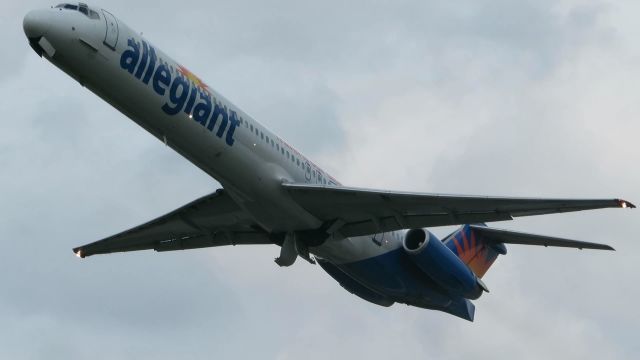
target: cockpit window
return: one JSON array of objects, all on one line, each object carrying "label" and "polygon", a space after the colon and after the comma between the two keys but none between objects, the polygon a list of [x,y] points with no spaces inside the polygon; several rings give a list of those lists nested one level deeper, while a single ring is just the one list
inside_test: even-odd
[{"label": "cockpit window", "polygon": [[76,5],[63,3],[56,6],[56,8],[61,8],[71,10],[78,10],[78,6]]},{"label": "cockpit window", "polygon": [[86,16],[92,19],[100,19],[99,13],[98,12],[94,10],[89,8],[87,4],[83,3],[79,3],[78,5],[65,3],[61,3],[54,8],[57,8],[78,11],[82,13]]},{"label": "cockpit window", "polygon": [[87,16],[89,16],[89,10],[87,5],[83,3],[80,3],[79,6],[79,11]]}]

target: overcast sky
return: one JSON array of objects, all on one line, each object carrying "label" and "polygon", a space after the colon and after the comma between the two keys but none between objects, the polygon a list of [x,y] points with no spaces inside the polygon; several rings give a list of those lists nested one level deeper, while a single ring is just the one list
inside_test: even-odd
[{"label": "overcast sky", "polygon": [[[397,305],[382,309],[346,292],[318,267],[299,261],[292,268],[279,268],[273,261],[280,250],[277,246],[217,248],[168,253],[141,252],[76,259],[70,248],[116,233],[162,214],[218,188],[217,183],[31,50],[22,30],[22,19],[28,10],[56,4],[42,1],[9,1],[0,13],[0,39],[2,46],[0,88],[0,359],[219,359],[224,358],[315,359],[337,358],[522,359],[629,359],[640,354],[639,269],[638,211],[607,210],[521,219],[495,226],[611,244],[615,252],[509,246],[509,255],[500,258],[483,279],[491,291],[476,302],[476,321],[471,323],[443,313]],[[519,196],[623,197],[640,203],[640,153],[638,149],[640,102],[640,3],[629,1],[486,0],[440,1],[286,1],[136,2],[122,0],[91,4],[104,7],[304,153],[346,185],[416,191]]]}]

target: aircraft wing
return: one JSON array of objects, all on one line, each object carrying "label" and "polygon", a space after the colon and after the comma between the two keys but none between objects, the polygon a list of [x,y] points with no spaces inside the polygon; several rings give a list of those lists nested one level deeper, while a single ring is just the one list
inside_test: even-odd
[{"label": "aircraft wing", "polygon": [[158,251],[165,251],[217,246],[243,244],[268,244],[272,243],[267,234],[254,224],[253,220],[221,189],[213,193],[200,198],[165,215],[131,229],[95,242],[72,249],[76,255],[83,257],[100,254],[151,249]]},{"label": "aircraft wing", "polygon": [[301,184],[283,184],[284,188],[296,202],[312,214],[330,225],[327,231],[331,233],[336,232],[344,236],[358,236],[402,229],[510,220],[515,217],[528,216],[606,208],[635,207],[632,203],[619,199],[558,199],[469,196],[387,191],[356,188]]}]

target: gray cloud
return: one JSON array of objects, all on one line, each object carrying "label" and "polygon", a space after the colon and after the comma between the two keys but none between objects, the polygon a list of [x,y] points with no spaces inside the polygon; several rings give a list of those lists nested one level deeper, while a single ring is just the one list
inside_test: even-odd
[{"label": "gray cloud", "polygon": [[[318,268],[302,263],[285,270],[274,265],[277,247],[235,247],[160,254],[148,251],[78,260],[69,251],[73,246],[107,236],[160,215],[218,187],[217,183],[31,51],[21,29],[21,17],[30,9],[51,3],[9,3],[0,18],[6,53],[0,60],[5,70],[0,77],[0,190],[0,238],[5,248],[0,253],[0,358],[360,358],[630,358],[639,351],[635,337],[640,319],[635,307],[639,247],[635,240],[634,213],[614,210],[517,220],[497,226],[609,243],[619,250],[613,253],[511,247],[484,278],[492,291],[478,300],[476,322],[471,324],[441,313],[396,305],[388,309],[369,304],[349,294]],[[136,3],[116,1],[103,5],[248,112],[310,156],[346,184],[410,190],[533,196],[624,196],[639,202],[636,140],[638,111],[637,22],[628,15],[637,13],[637,5],[629,2],[475,1],[436,4],[431,2],[294,2]]]}]

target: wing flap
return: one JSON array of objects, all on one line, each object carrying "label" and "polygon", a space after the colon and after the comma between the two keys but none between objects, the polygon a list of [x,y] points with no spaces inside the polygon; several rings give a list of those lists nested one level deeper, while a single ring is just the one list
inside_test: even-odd
[{"label": "wing flap", "polygon": [[384,216],[376,218],[371,214],[369,218],[365,218],[361,221],[356,221],[347,223],[342,226],[339,231],[343,236],[358,236],[380,232],[385,232],[402,229],[442,226],[494,221],[504,221],[513,219],[508,213],[496,212],[479,212],[473,213],[470,212],[466,213],[459,213],[454,215],[445,213],[421,215]]}]

